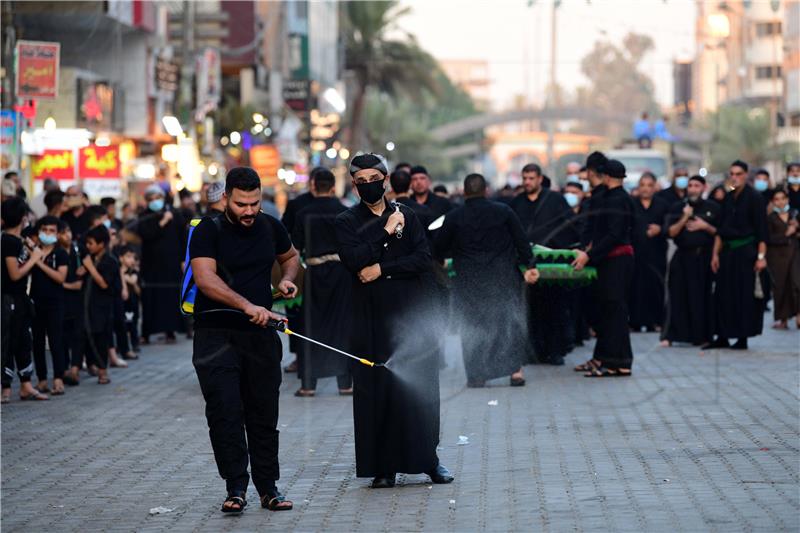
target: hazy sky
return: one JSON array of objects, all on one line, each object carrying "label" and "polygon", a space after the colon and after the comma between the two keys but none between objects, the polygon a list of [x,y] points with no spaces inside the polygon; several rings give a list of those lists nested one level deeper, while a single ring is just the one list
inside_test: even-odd
[{"label": "hazy sky", "polygon": [[[401,27],[415,35],[422,46],[439,59],[484,59],[489,61],[491,81],[491,94],[495,107],[509,107],[515,94],[524,93],[526,45],[527,46],[529,90],[534,101],[541,102],[549,73],[551,0],[535,0],[532,7],[528,7],[528,0],[403,0],[403,5],[411,6],[412,12],[401,19]],[[656,99],[662,104],[672,105],[672,59],[690,59],[694,53],[695,0],[563,0],[557,14],[557,81],[570,92],[586,82],[580,71],[580,61],[590,51],[597,40],[607,39],[618,44],[629,31],[648,34],[655,41],[655,50],[646,56],[641,69],[656,83]]]}]

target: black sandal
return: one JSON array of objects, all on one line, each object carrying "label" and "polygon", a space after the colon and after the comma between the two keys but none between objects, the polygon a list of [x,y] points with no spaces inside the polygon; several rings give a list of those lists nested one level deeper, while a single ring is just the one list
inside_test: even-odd
[{"label": "black sandal", "polygon": [[293,502],[286,500],[284,496],[276,488],[268,491],[265,495],[261,496],[261,507],[273,511],[287,511],[293,509]]},{"label": "black sandal", "polygon": [[576,366],[572,369],[576,372],[590,372],[596,368],[602,365],[598,362],[593,359],[590,359],[584,363]]},{"label": "black sandal", "polygon": [[599,378],[622,377],[630,377],[633,373],[628,369],[611,369],[601,366],[592,369],[589,373],[584,374],[584,377],[591,378]]},{"label": "black sandal", "polygon": [[[234,492],[229,494],[225,501],[223,503],[221,510],[221,512],[225,513],[229,513],[238,514],[242,513],[244,509],[247,505],[244,492]],[[236,508],[231,505],[226,507],[225,504],[229,502],[240,507]]]}]

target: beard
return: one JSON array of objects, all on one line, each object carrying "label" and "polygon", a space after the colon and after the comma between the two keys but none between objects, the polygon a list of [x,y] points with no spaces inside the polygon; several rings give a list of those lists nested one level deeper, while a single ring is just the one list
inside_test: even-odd
[{"label": "beard", "polygon": [[243,227],[250,227],[255,219],[257,215],[247,215],[239,217],[229,209],[227,207],[225,210],[226,215],[233,223]]}]

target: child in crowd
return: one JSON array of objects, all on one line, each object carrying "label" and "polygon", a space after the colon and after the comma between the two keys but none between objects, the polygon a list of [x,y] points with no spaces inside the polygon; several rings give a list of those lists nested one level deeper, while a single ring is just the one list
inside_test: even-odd
[{"label": "child in crowd", "polygon": [[30,242],[25,243],[22,238],[22,230],[28,208],[24,200],[18,197],[12,197],[2,202],[1,208],[3,228],[0,250],[2,254],[2,280],[0,287],[2,294],[2,322],[0,326],[2,355],[2,403],[9,403],[11,395],[11,384],[15,370],[20,380],[20,399],[25,400],[49,400],[48,396],[37,391],[31,384],[31,376],[32,372],[30,327],[32,316],[32,305],[26,291],[29,274],[43,256],[43,251]]},{"label": "child in crowd", "polygon": [[36,389],[44,394],[51,392],[48,386],[48,369],[45,350],[45,340],[49,341],[54,377],[52,395],[64,395],[64,378],[65,363],[63,346],[64,294],[62,285],[66,279],[67,271],[68,254],[57,244],[58,236],[59,219],[49,215],[39,219],[36,225],[38,246],[42,251],[42,256],[36,263],[36,268],[32,270],[30,295],[34,305],[34,314],[32,326],[33,338],[33,355],[38,383]]},{"label": "child in crowd", "polygon": [[107,370],[112,333],[114,304],[115,295],[121,292],[120,265],[109,252],[110,237],[108,229],[103,225],[99,225],[90,229],[86,235],[86,247],[90,254],[83,259],[83,263],[88,273],[87,293],[88,311],[88,348],[98,368],[98,384],[110,384]]},{"label": "child in crowd", "polygon": [[63,339],[65,363],[69,368],[64,377],[64,382],[71,386],[79,385],[80,381],[79,372],[83,362],[85,348],[83,287],[86,269],[82,264],[81,253],[77,243],[73,241],[73,236],[69,225],[62,221],[59,227],[58,241],[60,246],[68,255],[66,280],[63,284],[64,296],[64,318]]},{"label": "child in crowd", "polygon": [[136,353],[139,349],[138,343],[139,339],[138,327],[141,290],[139,282],[138,262],[138,258],[133,247],[128,245],[122,247],[119,252],[119,257],[122,267],[121,275],[122,273],[123,284],[127,290],[127,298],[124,302],[124,309],[125,327],[128,334],[132,351],[125,357],[131,359],[138,359]]}]

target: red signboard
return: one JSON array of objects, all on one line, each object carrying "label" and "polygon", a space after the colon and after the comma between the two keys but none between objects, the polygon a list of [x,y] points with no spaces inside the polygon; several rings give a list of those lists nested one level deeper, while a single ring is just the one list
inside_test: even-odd
[{"label": "red signboard", "polygon": [[17,42],[16,51],[16,92],[18,98],[56,99],[58,91],[60,48],[60,43],[21,40]]},{"label": "red signboard", "polygon": [[75,166],[73,150],[45,150],[41,156],[32,156],[31,169],[32,175],[34,179],[43,179],[47,178],[60,179],[67,179],[71,180],[75,178]]},{"label": "red signboard", "polygon": [[103,147],[92,145],[79,150],[79,177],[84,178],[120,178],[119,145]]}]

